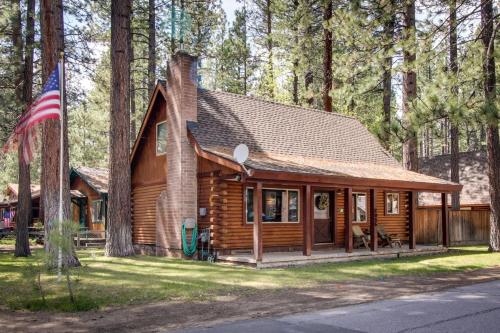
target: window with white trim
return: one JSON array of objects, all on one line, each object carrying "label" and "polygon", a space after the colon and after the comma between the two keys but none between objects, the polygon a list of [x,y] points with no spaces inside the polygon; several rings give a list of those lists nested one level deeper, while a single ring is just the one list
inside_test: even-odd
[{"label": "window with white trim", "polygon": [[[262,191],[262,219],[264,223],[299,223],[300,219],[299,203],[300,201],[299,194],[299,190],[293,189],[280,189],[264,188]],[[248,187],[245,194],[246,208],[246,223],[254,223],[254,204],[253,200],[254,188]]]},{"label": "window with white trim", "polygon": [[167,142],[167,125],[165,121],[161,122],[156,124],[156,154],[157,156],[166,154]]},{"label": "window with white trim", "polygon": [[354,193],[352,194],[353,200],[353,222],[366,222],[367,220],[367,194],[365,193]]},{"label": "window with white trim", "polygon": [[399,214],[399,193],[386,193],[386,214],[388,215],[392,215]]}]

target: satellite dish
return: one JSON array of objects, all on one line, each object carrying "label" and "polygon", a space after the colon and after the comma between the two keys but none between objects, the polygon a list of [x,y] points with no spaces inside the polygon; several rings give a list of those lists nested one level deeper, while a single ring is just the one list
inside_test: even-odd
[{"label": "satellite dish", "polygon": [[234,159],[240,164],[242,164],[248,159],[249,153],[249,148],[244,144],[239,144],[234,150],[233,155]]}]

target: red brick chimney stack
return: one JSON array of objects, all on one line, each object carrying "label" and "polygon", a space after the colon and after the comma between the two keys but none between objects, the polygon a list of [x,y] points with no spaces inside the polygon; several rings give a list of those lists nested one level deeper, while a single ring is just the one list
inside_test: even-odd
[{"label": "red brick chimney stack", "polygon": [[197,223],[197,161],[196,154],[187,137],[187,121],[197,121],[197,58],[181,51],[174,55],[168,65],[166,82],[167,102],[167,173],[166,191],[158,198],[156,243],[158,255],[182,256],[181,228],[183,223],[193,220]]}]

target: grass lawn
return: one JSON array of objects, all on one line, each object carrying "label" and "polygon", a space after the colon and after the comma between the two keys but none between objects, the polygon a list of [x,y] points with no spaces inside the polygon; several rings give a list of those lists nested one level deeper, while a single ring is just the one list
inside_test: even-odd
[{"label": "grass lawn", "polygon": [[258,270],[247,268],[167,258],[163,257],[141,256],[122,258],[108,258],[103,256],[101,251],[86,250],[77,252],[83,266],[75,270],[77,308],[70,304],[64,283],[57,284],[54,276],[43,275],[43,284],[46,294],[47,301],[44,305],[40,299],[40,294],[35,287],[35,274],[32,267],[39,262],[42,254],[41,250],[36,250],[31,258],[14,258],[12,254],[0,253],[0,306],[15,309],[51,309],[69,311],[96,308],[113,305],[135,304],[159,300],[206,300],[217,295],[254,292],[258,290],[274,290],[282,288],[297,288],[314,286],[322,282],[356,279],[382,279],[386,277],[398,275],[423,275],[441,272],[454,272],[500,265],[500,253],[488,253],[486,247],[461,247],[455,252],[434,256],[409,257],[398,259],[362,261],[358,262],[311,265],[295,268]]},{"label": "grass lawn", "polygon": [[[3,237],[5,238],[0,239],[0,246],[3,245],[8,245],[15,246],[16,239],[14,235],[10,235],[7,237]],[[32,246],[36,245],[36,241],[33,239],[29,239],[29,242],[31,246]]]}]

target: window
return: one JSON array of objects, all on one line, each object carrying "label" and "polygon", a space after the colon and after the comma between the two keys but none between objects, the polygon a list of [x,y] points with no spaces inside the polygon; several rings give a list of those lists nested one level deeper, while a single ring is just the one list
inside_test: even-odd
[{"label": "window", "polygon": [[92,223],[103,223],[104,219],[104,204],[103,200],[95,200],[93,201],[92,202]]},{"label": "window", "polygon": [[254,219],[253,196],[254,191],[253,188],[247,188],[246,191],[246,219],[247,223],[253,223]]},{"label": "window", "polygon": [[388,215],[399,214],[399,193],[386,193],[386,214]]},{"label": "window", "polygon": [[164,122],[158,123],[156,126],[156,154],[157,156],[166,154],[167,138],[167,128],[165,120]]},{"label": "window", "polygon": [[353,198],[353,222],[366,222],[367,220],[367,206],[366,197],[367,197],[366,193],[354,193],[352,194]]},{"label": "window", "polygon": [[[299,190],[279,189],[262,189],[262,218],[264,223],[284,223],[299,223]],[[254,223],[254,215],[253,211],[254,207],[253,196],[254,192],[254,188],[246,188],[246,219],[247,223]]]}]

